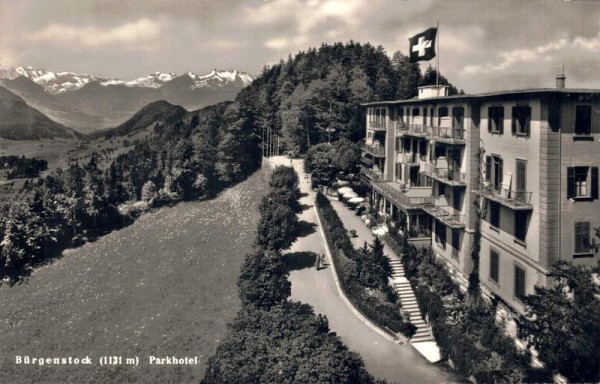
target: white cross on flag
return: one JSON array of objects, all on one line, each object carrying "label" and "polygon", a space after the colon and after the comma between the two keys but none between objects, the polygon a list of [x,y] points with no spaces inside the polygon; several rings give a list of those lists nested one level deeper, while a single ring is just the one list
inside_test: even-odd
[{"label": "white cross on flag", "polygon": [[437,33],[437,28],[429,28],[429,29],[410,38],[409,39],[410,46],[409,50],[410,54],[410,62],[414,63],[414,62],[430,60],[436,56],[435,49],[435,41]]}]

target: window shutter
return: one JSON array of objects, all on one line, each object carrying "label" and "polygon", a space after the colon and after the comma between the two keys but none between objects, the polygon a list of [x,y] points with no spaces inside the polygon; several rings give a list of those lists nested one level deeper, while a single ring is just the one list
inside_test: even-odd
[{"label": "window shutter", "polygon": [[490,156],[486,156],[485,171],[485,179],[486,181],[490,181],[491,179],[491,167],[492,157]]},{"label": "window shutter", "polygon": [[517,111],[515,107],[513,107],[512,110],[511,129],[512,134],[515,135],[516,135],[517,115]]},{"label": "window shutter", "polygon": [[490,133],[492,132],[492,128],[494,116],[493,111],[494,111],[492,107],[489,107],[488,110],[488,132]]},{"label": "window shutter", "polygon": [[575,168],[571,167],[567,167],[567,198],[571,198],[575,197]]},{"label": "window shutter", "polygon": [[504,107],[500,107],[499,110],[498,115],[499,113],[499,130],[500,134],[504,134]]},{"label": "window shutter", "polygon": [[591,195],[592,199],[598,199],[598,187],[599,189],[598,180],[598,167],[592,167],[591,170]]},{"label": "window shutter", "polygon": [[525,134],[528,136],[530,136],[530,131],[531,113],[531,107],[527,107],[527,112],[525,124]]},{"label": "window shutter", "polygon": [[498,172],[498,176],[500,179],[498,185],[499,183],[500,187],[503,181],[503,175],[504,177],[503,168],[503,159],[501,158],[499,159],[498,160],[498,168],[499,168]]}]

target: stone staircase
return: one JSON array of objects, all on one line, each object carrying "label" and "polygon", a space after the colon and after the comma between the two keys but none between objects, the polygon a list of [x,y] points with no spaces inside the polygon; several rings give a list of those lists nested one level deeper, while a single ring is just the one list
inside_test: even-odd
[{"label": "stone staircase", "polygon": [[429,342],[433,342],[434,340],[426,322],[422,318],[415,295],[409,282],[405,275],[403,266],[400,260],[390,260],[390,264],[392,268],[392,277],[394,284],[394,286],[399,296],[402,306],[402,310],[407,310],[410,314],[410,320],[418,329],[411,339],[411,343]]}]

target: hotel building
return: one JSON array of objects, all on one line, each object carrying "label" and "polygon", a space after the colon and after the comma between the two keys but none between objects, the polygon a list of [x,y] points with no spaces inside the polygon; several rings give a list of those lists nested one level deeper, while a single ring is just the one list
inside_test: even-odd
[{"label": "hotel building", "polygon": [[479,195],[485,215],[481,222],[480,282],[520,314],[524,312],[522,297],[533,292],[535,285],[547,285],[549,268],[557,260],[566,260],[583,265],[595,265],[598,261],[594,230],[600,227],[600,209],[598,171],[600,164],[600,90],[564,89],[564,76],[558,76],[556,88],[523,90],[470,95],[447,96],[448,86],[419,87],[418,96],[412,99],[364,103],[367,110],[366,138],[363,144],[363,178],[372,186],[372,197],[381,212],[400,224],[414,242],[426,243],[455,270],[465,277],[472,271],[471,252],[477,214],[475,202]]}]

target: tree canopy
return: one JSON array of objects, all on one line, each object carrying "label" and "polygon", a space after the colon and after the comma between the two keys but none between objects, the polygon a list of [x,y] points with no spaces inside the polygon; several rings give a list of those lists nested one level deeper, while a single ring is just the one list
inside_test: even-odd
[{"label": "tree canopy", "polygon": [[600,378],[600,356],[598,352],[600,337],[600,287],[593,281],[592,272],[598,272],[598,268],[589,268],[574,265],[565,261],[559,261],[552,267],[550,276],[555,279],[555,284],[548,288],[536,286],[534,293],[525,298],[528,314],[522,326],[523,335],[529,337],[534,347],[538,350],[540,358],[548,368],[563,375],[571,382],[598,382]]}]

